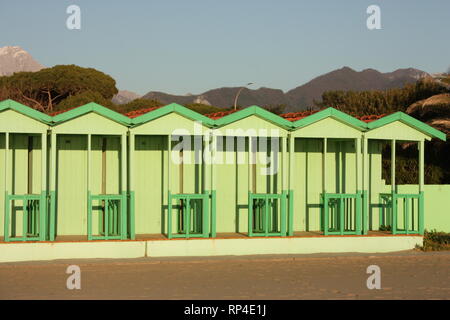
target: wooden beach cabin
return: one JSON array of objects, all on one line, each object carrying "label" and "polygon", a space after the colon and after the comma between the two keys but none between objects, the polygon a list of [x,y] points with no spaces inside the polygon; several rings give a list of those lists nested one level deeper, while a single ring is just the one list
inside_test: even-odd
[{"label": "wooden beach cabin", "polygon": [[90,103],[57,115],[53,119],[54,123],[51,130],[50,167],[52,171],[50,186],[51,201],[50,220],[50,239],[66,236],[83,236],[90,240],[103,240],[118,239],[123,240],[129,238],[127,200],[128,196],[127,177],[127,145],[128,127],[131,122],[129,118],[97,104]]},{"label": "wooden beach cabin", "polygon": [[47,198],[48,194],[47,181],[48,170],[47,165],[47,143],[49,127],[51,123],[51,117],[14,101],[10,100],[0,101],[0,197],[2,205],[0,209],[0,228],[4,241],[35,241],[48,239],[48,216],[47,212],[48,206]]},{"label": "wooden beach cabin", "polygon": [[216,120],[214,132],[216,162],[214,166],[214,188],[217,193],[217,231],[223,233],[238,233],[250,236],[285,236],[292,233],[292,225],[288,222],[292,220],[292,205],[288,204],[292,196],[288,188],[288,166],[287,139],[290,122],[266,110],[256,106],[252,106],[225,116]]},{"label": "wooden beach cabin", "polygon": [[294,215],[294,230],[299,232],[308,231],[322,231],[324,235],[339,235],[362,234],[362,198],[363,194],[362,177],[362,160],[361,143],[367,124],[333,108],[329,108],[293,122],[294,128],[290,135],[291,144],[294,145],[291,157],[290,180],[294,195],[295,210]]},{"label": "wooden beach cabin", "polygon": [[213,125],[213,120],[190,110],[180,105],[171,104],[146,113],[133,119],[130,131],[129,178],[131,217],[131,234],[133,238],[136,233],[140,237],[157,234],[165,234],[169,239],[178,238],[215,237],[215,198],[214,191],[211,187],[211,165],[204,161],[205,157],[210,157],[209,141],[210,137],[208,131]]}]

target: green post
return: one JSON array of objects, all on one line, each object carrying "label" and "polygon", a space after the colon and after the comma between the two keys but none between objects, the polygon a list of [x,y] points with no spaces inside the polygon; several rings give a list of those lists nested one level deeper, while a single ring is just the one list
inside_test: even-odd
[{"label": "green post", "polygon": [[184,212],[184,225],[186,237],[188,240],[190,236],[191,220],[191,212],[190,201],[188,197],[185,202],[186,206],[186,210]]},{"label": "green post", "polygon": [[397,197],[394,191],[393,190],[391,195],[392,199],[392,206],[391,210],[392,214],[392,234],[397,234]]},{"label": "green post", "polygon": [[419,215],[418,228],[419,234],[423,235],[424,233],[424,193],[423,191],[419,193]]},{"label": "green post", "polygon": [[92,240],[92,210],[91,195],[89,190],[87,193],[87,204],[88,222],[87,220],[88,228],[88,240]]},{"label": "green post", "polygon": [[361,218],[362,220],[361,208],[363,200],[363,194],[361,191],[357,191],[356,204],[356,217],[355,221],[356,227],[356,234],[360,235],[363,234],[362,231]]},{"label": "green post", "polygon": [[172,199],[170,189],[168,192],[168,212],[167,229],[167,233],[168,239],[172,239],[172,234],[171,230],[172,226]]},{"label": "green post", "polygon": [[288,230],[288,234],[289,236],[293,236],[294,235],[293,226],[293,190],[289,190],[288,201],[289,199],[288,212],[289,221]]},{"label": "green post", "polygon": [[202,229],[203,237],[208,238],[209,236],[209,204],[208,206],[209,202],[210,195],[208,191],[205,191],[204,193],[204,197],[202,198],[203,220]]},{"label": "green post", "polygon": [[409,199],[410,198],[406,197],[404,199],[404,217],[405,233],[408,234],[409,234]]},{"label": "green post", "polygon": [[419,234],[423,235],[424,233],[424,214],[425,216],[424,207],[424,155],[425,147],[424,140],[419,141],[419,214],[418,221],[419,219],[418,228]]},{"label": "green post", "polygon": [[253,200],[250,190],[248,193],[248,231],[248,236],[252,237],[253,235],[252,224],[253,226]]},{"label": "green post", "polygon": [[286,191],[282,191],[281,202],[281,227],[280,229],[282,236],[286,236],[286,211],[287,197],[287,193]]},{"label": "green post", "polygon": [[[120,209],[120,220],[119,229],[120,227],[121,240],[123,240],[127,239],[127,193],[124,189],[124,191],[122,191],[122,195],[120,203],[121,204]],[[117,218],[113,220],[117,221]]]},{"label": "green post", "polygon": [[107,199],[105,199],[104,216],[104,235],[105,239],[108,239],[109,235],[109,220],[110,212],[109,200]]},{"label": "green post", "polygon": [[328,199],[326,194],[325,193],[322,195],[323,201],[323,217],[324,235],[327,236],[328,234]]},{"label": "green post", "polygon": [[267,194],[264,200],[265,205],[264,216],[264,228],[265,236],[268,237],[269,229],[269,200]]},{"label": "green post", "polygon": [[339,200],[339,215],[340,233],[342,235],[344,235],[345,215],[345,211],[344,213],[345,206],[344,203],[344,199],[342,196]]},{"label": "green post", "polygon": [[135,240],[135,195],[134,191],[130,191],[130,205],[129,203],[130,211],[130,221],[129,225],[130,235],[130,239]]},{"label": "green post", "polygon": [[21,240],[24,241],[26,240],[27,235],[28,217],[28,209],[27,205],[28,203],[26,197],[24,197],[22,201],[23,218],[22,225],[22,235]]},{"label": "green post", "polygon": [[216,192],[217,191],[213,190],[211,192],[211,237],[214,238],[216,237]]}]

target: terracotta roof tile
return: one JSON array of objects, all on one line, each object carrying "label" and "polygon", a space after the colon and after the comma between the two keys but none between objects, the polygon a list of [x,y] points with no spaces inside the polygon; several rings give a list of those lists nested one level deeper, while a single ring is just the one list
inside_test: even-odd
[{"label": "terracotta roof tile", "polygon": [[222,111],[209,114],[204,115],[214,120],[219,119],[223,117],[238,111],[240,110],[229,110],[227,111]]},{"label": "terracotta roof tile", "polygon": [[124,115],[130,118],[135,118],[146,113],[153,111],[161,107],[149,107],[151,108],[139,109],[135,110],[125,113]]}]

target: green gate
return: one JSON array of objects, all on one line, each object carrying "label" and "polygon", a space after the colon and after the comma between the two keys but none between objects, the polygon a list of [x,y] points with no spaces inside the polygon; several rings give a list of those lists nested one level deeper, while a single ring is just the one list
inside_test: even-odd
[{"label": "green gate", "polygon": [[[194,237],[201,238],[215,237],[215,223],[214,196],[208,192],[205,192],[201,194],[171,194],[169,191],[168,200],[168,206],[167,235],[169,239],[176,238],[190,238]],[[210,234],[209,215],[209,201],[210,197],[212,201],[211,220],[211,232]],[[175,226],[173,225],[175,221]]]},{"label": "green gate", "polygon": [[[42,193],[41,195],[37,194],[13,195],[5,194],[5,208],[4,241],[42,241],[47,239],[46,234],[46,225],[47,221],[46,212],[46,194]],[[21,220],[16,217],[22,212],[22,218]]]},{"label": "green gate", "polygon": [[250,237],[259,236],[286,236],[286,223],[287,193],[283,192],[280,194],[261,194],[249,192],[249,201],[248,199],[249,207],[248,234]]},{"label": "green gate", "polygon": [[362,204],[362,194],[358,192],[355,194],[332,194],[328,193],[322,194],[323,207],[322,220],[322,226],[324,235],[358,235],[362,234],[361,212]]},{"label": "green gate", "polygon": [[386,193],[380,194],[380,201],[381,205],[379,223],[384,229],[390,229],[393,234],[424,234],[424,217],[423,213],[424,203],[423,192],[416,194],[408,194]]},{"label": "green gate", "polygon": [[[92,195],[88,194],[88,240],[123,240],[127,239],[126,201],[124,195]],[[97,221],[93,221],[94,212],[97,212]],[[97,232],[93,233],[95,229]]]}]

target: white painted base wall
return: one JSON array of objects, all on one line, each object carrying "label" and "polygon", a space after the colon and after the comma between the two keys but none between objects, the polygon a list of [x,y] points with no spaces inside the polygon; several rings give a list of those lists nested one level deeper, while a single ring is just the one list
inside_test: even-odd
[{"label": "white painted base wall", "polygon": [[0,243],[0,262],[41,261],[46,260],[108,258],[116,259],[148,257],[181,257],[204,256],[252,255],[267,254],[300,254],[323,253],[343,253],[347,252],[368,253],[382,253],[400,251],[413,249],[417,245],[422,245],[423,238],[419,236],[335,237],[325,237],[259,238],[235,239],[204,239],[174,240],[130,241],[107,241],[38,243]]}]

